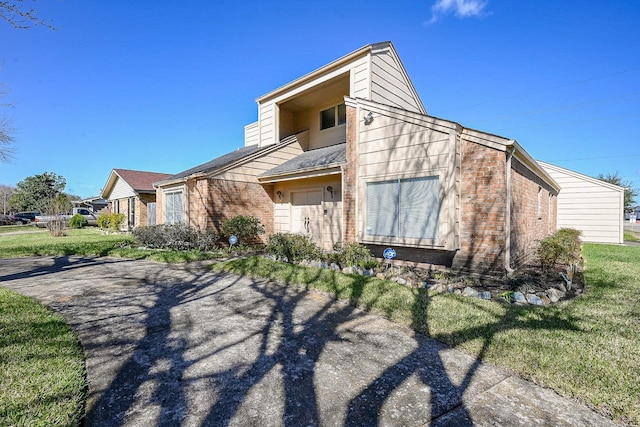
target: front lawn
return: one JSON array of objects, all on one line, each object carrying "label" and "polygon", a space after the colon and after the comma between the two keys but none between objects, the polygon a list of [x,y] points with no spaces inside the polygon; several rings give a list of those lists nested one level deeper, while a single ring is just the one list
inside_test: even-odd
[{"label": "front lawn", "polygon": [[84,355],[79,341],[60,315],[52,312],[42,305],[29,298],[0,287],[0,426],[78,426],[83,416],[85,397]]},{"label": "front lawn", "polygon": [[97,228],[90,227],[81,229],[67,229],[67,236],[59,237],[53,237],[45,230],[39,233],[31,233],[4,235],[0,240],[0,257],[7,258],[29,256],[53,256],[68,255],[91,256],[110,256],[137,259],[148,259],[162,262],[177,263],[219,258],[224,255],[224,251],[214,252],[163,250],[157,250],[134,247],[133,239],[128,234],[105,234]]},{"label": "front lawn", "polygon": [[547,307],[505,305],[500,303],[444,293],[433,293],[420,289],[412,289],[373,278],[340,274],[334,271],[300,267],[256,257],[230,261],[212,266],[218,270],[277,280],[283,283],[300,285],[328,293],[351,304],[380,314],[491,363],[512,369],[523,377],[567,396],[576,398],[618,422],[640,425],[640,296],[640,247],[630,247],[584,244],[587,290],[585,295]]}]

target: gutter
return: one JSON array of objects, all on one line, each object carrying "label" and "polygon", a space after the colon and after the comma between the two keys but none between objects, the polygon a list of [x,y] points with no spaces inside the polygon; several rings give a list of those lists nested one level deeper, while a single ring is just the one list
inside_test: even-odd
[{"label": "gutter", "polygon": [[511,193],[512,169],[511,165],[513,156],[516,150],[515,140],[510,140],[507,142],[506,161],[506,207],[505,230],[506,233],[505,238],[505,247],[504,266],[507,276],[510,277],[514,271],[510,266],[511,260],[511,207],[512,195]]}]

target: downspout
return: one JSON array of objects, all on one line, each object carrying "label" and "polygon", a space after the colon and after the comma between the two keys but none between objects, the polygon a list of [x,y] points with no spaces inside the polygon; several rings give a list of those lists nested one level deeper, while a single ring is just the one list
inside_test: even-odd
[{"label": "downspout", "polygon": [[506,200],[505,237],[505,246],[504,267],[508,278],[515,271],[510,267],[511,263],[511,203],[512,199],[511,186],[512,178],[511,167],[513,155],[516,149],[514,140],[510,140],[507,144],[511,144],[507,147],[506,156]]}]

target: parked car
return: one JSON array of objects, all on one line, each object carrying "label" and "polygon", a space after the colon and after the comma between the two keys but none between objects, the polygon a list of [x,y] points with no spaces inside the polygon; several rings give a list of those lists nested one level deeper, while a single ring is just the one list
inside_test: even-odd
[{"label": "parked car", "polygon": [[29,212],[19,212],[15,214],[12,216],[14,223],[19,224],[27,224],[32,222],[35,221],[36,216],[40,215],[40,212],[36,211],[31,211]]},{"label": "parked car", "polygon": [[12,215],[8,215],[0,214],[0,225],[11,225],[15,223],[15,222]]},{"label": "parked car", "polygon": [[40,228],[45,228],[50,221],[61,220],[65,221],[66,224],[68,224],[70,220],[74,215],[79,214],[83,216],[87,219],[88,225],[97,226],[97,214],[85,208],[73,208],[73,212],[66,214],[55,215],[49,216],[45,216],[37,215],[35,218],[35,225]]}]

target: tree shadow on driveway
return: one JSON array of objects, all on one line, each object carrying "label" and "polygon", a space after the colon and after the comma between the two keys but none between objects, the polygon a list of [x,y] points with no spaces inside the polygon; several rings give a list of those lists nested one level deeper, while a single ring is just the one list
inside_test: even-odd
[{"label": "tree shadow on driveway", "polygon": [[[172,266],[144,261],[93,264],[72,269],[54,269],[50,275],[27,275],[7,282],[13,290],[32,292],[35,279],[51,298],[44,301],[63,314],[79,336],[86,353],[89,388],[85,425],[105,426],[146,425],[284,425],[369,426],[373,425],[472,424],[474,415],[467,405],[468,399],[504,380],[507,374],[408,329],[322,295],[305,289],[187,266]],[[501,328],[541,327],[516,319],[496,319],[495,323],[472,332],[467,336],[485,337],[480,357]],[[416,323],[424,325],[431,300],[426,291],[420,291],[413,308]],[[576,329],[572,319],[554,323],[558,328]],[[357,304],[363,286],[356,286],[350,302]]]}]

